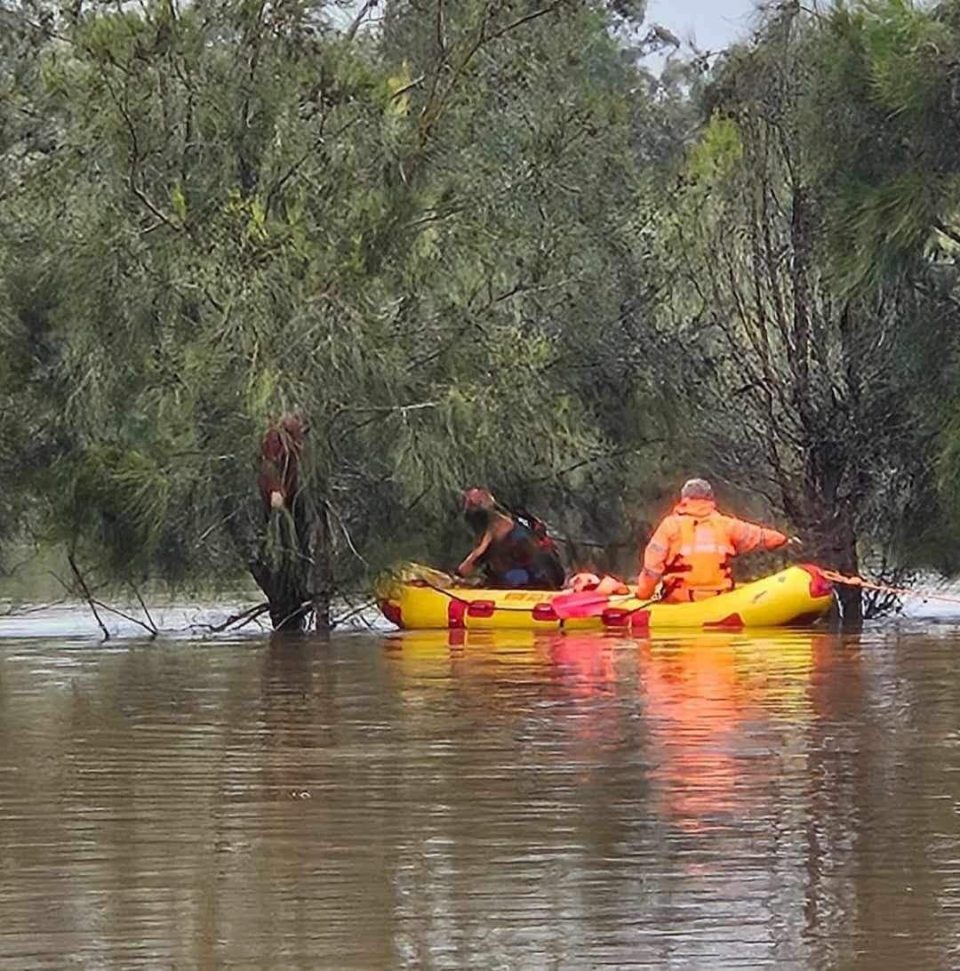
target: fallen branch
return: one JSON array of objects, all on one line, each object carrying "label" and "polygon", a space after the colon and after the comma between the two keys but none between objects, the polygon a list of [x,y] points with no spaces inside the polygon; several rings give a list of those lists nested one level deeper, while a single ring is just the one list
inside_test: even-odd
[{"label": "fallen branch", "polygon": [[156,625],[136,585],[131,582],[130,584],[145,615],[155,638],[159,634],[159,630]]},{"label": "fallen branch", "polygon": [[96,609],[96,603],[83,577],[76,564],[73,553],[69,553],[67,559],[78,585],[100,628],[103,634],[103,640],[107,642],[110,638],[110,634]]},{"label": "fallen branch", "polygon": [[41,612],[50,608],[63,605],[66,601],[61,599],[47,603],[26,605],[13,603],[6,606],[0,613],[0,617],[11,617],[28,615],[34,613]]},{"label": "fallen branch", "polygon": [[369,621],[363,615],[366,611],[376,606],[377,602],[374,598],[355,606],[348,602],[348,604],[352,609],[342,616],[334,619],[332,628],[336,628],[342,625],[353,617],[360,616],[361,620],[366,627],[371,630],[375,629],[373,624]]},{"label": "fallen branch", "polygon": [[309,616],[313,609],[314,605],[312,600],[308,600],[302,602],[296,609],[292,611],[281,620],[279,624],[273,626],[275,630],[283,630],[286,624],[295,617],[300,616],[305,618]]},{"label": "fallen branch", "polygon": [[197,624],[191,625],[191,629],[198,630],[205,630],[209,633],[221,633],[236,625],[237,629],[253,621],[270,609],[269,603],[264,602],[227,618],[223,623],[217,625],[203,624]]},{"label": "fallen branch", "polygon": [[96,599],[89,600],[91,607],[95,606],[107,612],[120,617],[142,628],[148,632],[153,640],[160,633],[156,628],[129,614],[121,610]]}]

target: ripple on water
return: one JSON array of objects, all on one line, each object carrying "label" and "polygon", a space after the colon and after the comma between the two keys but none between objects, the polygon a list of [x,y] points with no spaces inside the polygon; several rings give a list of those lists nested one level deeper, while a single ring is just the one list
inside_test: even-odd
[{"label": "ripple on water", "polygon": [[86,642],[0,640],[0,968],[250,967],[359,968],[436,967],[864,968],[957,966],[960,937],[960,694],[955,659],[960,633],[940,626],[935,632],[882,630],[846,640],[826,634],[701,635],[654,641],[587,635],[431,633],[309,640],[90,645]]}]

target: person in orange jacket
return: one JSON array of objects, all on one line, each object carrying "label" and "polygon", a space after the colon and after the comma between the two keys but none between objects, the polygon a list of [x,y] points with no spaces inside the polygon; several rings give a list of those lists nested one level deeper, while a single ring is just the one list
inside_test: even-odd
[{"label": "person in orange jacket", "polygon": [[734,586],[730,562],[734,556],[759,549],[773,550],[785,545],[798,546],[800,541],[775,530],[721,514],[717,510],[711,484],[705,479],[690,479],[682,488],[680,501],[671,513],[660,523],[645,550],[637,587],[637,598],[650,600],[659,582],[663,584],[662,599],[674,603],[700,600],[731,590]]}]

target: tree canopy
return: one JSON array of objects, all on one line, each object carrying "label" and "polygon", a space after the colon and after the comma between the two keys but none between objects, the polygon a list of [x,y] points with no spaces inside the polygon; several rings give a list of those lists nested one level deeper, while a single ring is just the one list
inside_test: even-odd
[{"label": "tree canopy", "polygon": [[[481,482],[509,501],[534,504],[568,541],[568,556],[630,571],[645,529],[686,473],[714,475],[730,500],[800,531],[818,559],[846,570],[955,569],[960,443],[955,407],[958,221],[957,82],[960,2],[928,8],[899,0],[838,4],[824,14],[781,4],[750,39],[717,57],[678,51],[644,21],[644,4],[587,0],[388,0],[353,5],[232,0],[57,7],[38,0],[0,6],[0,553],[25,540],[64,548],[100,583],[236,577],[262,553],[264,519],[256,497],[257,442],[279,415],[298,408],[309,424],[302,477],[327,518],[327,570],[340,588],[357,587],[400,556],[452,563],[464,541],[456,516],[459,489]],[[657,76],[643,54],[665,43],[672,53]]]}]

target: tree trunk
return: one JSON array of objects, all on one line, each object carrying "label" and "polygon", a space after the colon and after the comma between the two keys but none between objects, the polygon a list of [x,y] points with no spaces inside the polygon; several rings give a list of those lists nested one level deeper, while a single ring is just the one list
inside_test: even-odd
[{"label": "tree trunk", "polygon": [[[843,503],[834,517],[832,557],[827,561],[835,565],[838,572],[853,577],[859,573],[859,564],[855,531],[853,523],[853,512],[848,503]],[[838,596],[841,605],[842,625],[845,630],[858,631],[862,628],[863,618],[863,606],[861,589],[845,585],[838,585]]]},{"label": "tree trunk", "polygon": [[314,614],[314,629],[319,632],[329,632],[332,626],[331,617],[331,603],[333,591],[333,573],[331,551],[331,534],[328,508],[326,502],[321,500],[313,523],[311,547],[312,558],[311,581],[313,610]]},{"label": "tree trunk", "polygon": [[[813,540],[811,551],[811,559],[845,575],[857,575],[859,568],[855,531],[853,527],[851,510],[844,506],[830,514],[819,517],[812,527]],[[856,587],[836,585],[840,606],[842,627],[847,631],[860,631],[863,621],[863,607],[861,591]]]},{"label": "tree trunk", "polygon": [[250,567],[253,577],[267,598],[272,625],[275,630],[298,631],[303,630],[310,608],[310,596],[303,579],[303,570],[286,559],[278,565],[262,554]]},{"label": "tree trunk", "polygon": [[294,498],[291,509],[272,510],[268,516],[256,559],[250,566],[251,573],[268,600],[270,617],[275,630],[299,631],[303,629],[312,606],[310,557],[310,538],[315,517],[302,489]]}]

